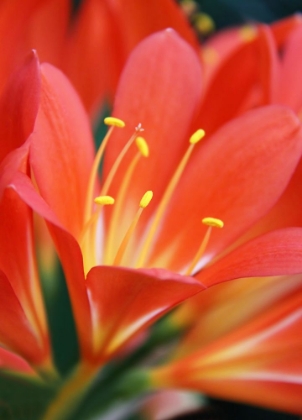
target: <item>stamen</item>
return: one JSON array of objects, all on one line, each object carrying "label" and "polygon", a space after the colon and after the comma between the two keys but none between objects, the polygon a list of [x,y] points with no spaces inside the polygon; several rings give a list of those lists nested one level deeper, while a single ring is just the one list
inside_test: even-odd
[{"label": "stamen", "polygon": [[143,131],[140,124],[139,126],[135,128],[135,130],[133,134],[125,145],[116,159],[105,181],[101,191],[100,195],[106,195],[109,189],[115,175],[124,157],[132,144],[137,137],[139,131]]},{"label": "stamen", "polygon": [[186,152],[178,166],[163,195],[158,207],[146,238],[144,243],[136,265],[138,267],[142,267],[148,255],[150,248],[152,242],[161,219],[175,189],[185,168],[195,146],[205,135],[205,130],[199,129],[190,137],[189,142],[189,146]]},{"label": "stamen", "polygon": [[202,219],[202,223],[208,226],[216,227],[218,228],[222,228],[224,225],[223,221],[219,219],[211,217],[207,217]]},{"label": "stamen", "polygon": [[120,265],[121,262],[127,247],[132,236],[136,226],[143,211],[149,204],[153,197],[153,192],[151,191],[147,191],[142,198],[139,205],[139,208],[120,245],[113,263],[113,265]]},{"label": "stamen", "polygon": [[123,208],[124,203],[127,191],[135,169],[141,157],[149,157],[149,148],[146,140],[141,137],[136,137],[136,144],[139,150],[132,160],[125,174],[117,196],[115,205],[111,216],[109,230],[108,234],[106,235],[105,258],[105,263],[110,263],[114,245],[114,238],[118,235],[116,235],[119,228],[119,222],[122,216]]},{"label": "stamen", "polygon": [[125,124],[123,120],[113,117],[107,117],[104,119],[104,123],[109,126],[113,126],[121,128],[125,127]]},{"label": "stamen", "polygon": [[203,239],[201,244],[195,256],[187,270],[185,274],[186,275],[191,275],[196,265],[204,253],[209,241],[212,230],[213,227],[220,228],[222,228],[224,225],[223,221],[219,219],[210,217],[205,217],[207,218],[202,219],[202,223],[208,226],[208,228]]},{"label": "stamen", "polygon": [[140,152],[144,157],[148,157],[149,155],[149,149],[148,145],[146,141],[143,137],[140,136],[136,138],[136,145]]},{"label": "stamen", "polygon": [[[102,207],[100,207],[98,210],[93,213],[85,224],[82,230],[80,238],[80,243],[82,243],[85,236],[89,228],[90,227],[96,222]],[[115,201],[113,197],[109,196],[99,196],[94,199],[95,203],[101,206],[107,205],[113,205]]]},{"label": "stamen", "polygon": [[110,205],[114,204],[115,201],[113,197],[106,195],[108,196],[99,196],[94,199],[94,201],[96,204],[103,205]]},{"label": "stamen", "polygon": [[97,176],[98,168],[108,142],[113,131],[114,127],[118,127],[122,128],[126,125],[122,120],[112,117],[108,117],[104,119],[104,123],[111,126],[101,144],[98,150],[94,160],[88,184],[86,199],[85,211],[84,216],[84,221],[87,222],[91,216],[93,205],[93,197],[94,193],[95,183]]}]

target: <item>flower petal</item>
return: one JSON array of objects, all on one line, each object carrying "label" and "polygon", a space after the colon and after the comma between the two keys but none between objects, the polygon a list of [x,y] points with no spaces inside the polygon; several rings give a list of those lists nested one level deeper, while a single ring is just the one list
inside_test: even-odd
[{"label": "flower petal", "polygon": [[252,240],[233,251],[212,265],[196,274],[196,278],[200,279],[207,287],[229,280],[239,278],[259,276],[270,276],[302,273],[302,228],[289,228],[268,233]]},{"label": "flower petal", "polygon": [[301,395],[302,385],[301,343],[300,332],[302,325],[302,306],[301,288],[299,293],[294,293],[268,310],[263,314],[247,324],[178,362],[159,369],[153,373],[156,385],[162,387],[171,385],[186,388],[199,390],[213,396],[249,403],[286,411],[298,414],[302,413]]},{"label": "flower petal", "polygon": [[0,124],[0,128],[2,139],[0,143],[0,162],[11,151],[24,143],[33,130],[36,117],[38,112],[40,89],[40,79],[38,59],[34,51],[27,56],[22,66],[14,73],[0,99],[0,111],[1,115]]},{"label": "flower petal", "polygon": [[191,278],[184,277],[162,270],[135,270],[116,267],[102,266],[104,267],[95,267],[88,273],[87,281],[94,322],[95,355],[97,359],[105,359],[111,356],[132,338],[157,320],[162,315],[187,298],[203,290],[203,286]]},{"label": "flower petal", "polygon": [[81,252],[77,243],[70,233],[66,232],[58,219],[52,210],[37,192],[30,179],[22,173],[11,174],[10,187],[15,190],[23,201],[47,221],[61,262],[65,273],[67,285],[77,328],[82,353],[86,355],[91,355],[91,322],[90,311],[85,282],[82,257]]},{"label": "flower petal", "polygon": [[302,41],[302,25],[292,33],[284,47],[283,63],[282,70],[282,76],[280,80],[280,94],[279,101],[289,106],[297,112],[301,112],[302,106],[302,84],[300,75],[302,70],[302,60],[298,52],[300,49]]},{"label": "flower petal", "polygon": [[105,95],[110,94],[110,100],[115,92],[118,79],[126,58],[123,46],[122,35],[116,21],[116,17],[112,11],[110,6],[110,2],[97,0],[87,0],[81,4],[80,9],[71,29],[67,45],[63,68],[79,94],[87,111],[93,115],[97,111],[97,107],[101,101],[105,101]]},{"label": "flower petal", "polygon": [[[270,106],[250,112],[224,126],[197,150],[184,174],[167,210],[167,214],[162,223],[162,231],[159,240],[154,248],[153,266],[157,258],[170,246],[172,237],[174,249],[171,258],[173,270],[183,269],[185,264],[192,260],[202,240],[206,227],[201,225],[201,219],[208,216],[217,217],[224,221],[224,229],[214,229],[204,257],[203,263],[218,252],[223,250],[271,208],[285,188],[293,172],[301,154],[302,141],[299,121],[289,110],[278,106]],[[180,230],[174,227],[181,226]]]},{"label": "flower petal", "polygon": [[4,273],[0,270],[0,285],[1,289],[0,300],[0,316],[1,320],[0,329],[0,342],[9,349],[17,353],[32,363],[38,365],[43,362],[48,355],[45,351],[45,349],[38,340],[31,328],[30,324],[23,310],[17,297]]},{"label": "flower petal", "polygon": [[[144,130],[143,135],[148,143],[150,150],[150,155],[146,161],[143,157],[136,168],[127,193],[127,198],[123,206],[135,211],[142,196],[148,190],[152,190],[155,195],[146,214],[151,214],[175,167],[188,145],[189,137],[192,133],[188,133],[200,95],[201,71],[199,60],[193,49],[172,30],[170,29],[152,35],[144,40],[133,52],[123,72],[116,97],[113,115],[125,121],[126,127],[122,129],[116,129],[109,142],[105,158],[104,169],[104,179],[127,141],[133,133],[135,128],[140,122]],[[115,178],[109,192],[113,197],[117,196],[122,181],[135,153],[135,146],[126,156]]]},{"label": "flower petal", "polygon": [[42,85],[41,101],[34,132],[31,138],[30,161],[39,190],[43,197],[52,208],[62,225],[75,236],[79,235],[83,222],[87,186],[93,159],[93,142],[88,120],[85,112],[76,93],[70,83],[61,72],[50,65],[45,64],[41,66]]},{"label": "flower petal", "polygon": [[174,28],[181,36],[184,39],[193,46],[197,48],[197,38],[181,8],[172,0],[154,0],[151,2],[143,2],[139,0],[130,0],[125,3],[123,0],[117,0],[117,12],[120,14],[121,24],[123,28],[122,31],[125,35],[125,42],[129,52],[142,40],[153,33],[168,28]]},{"label": "flower petal", "polygon": [[31,368],[29,364],[23,359],[15,354],[0,347],[0,366],[1,370],[13,371],[16,373],[26,374],[31,375],[36,375],[35,371]]}]

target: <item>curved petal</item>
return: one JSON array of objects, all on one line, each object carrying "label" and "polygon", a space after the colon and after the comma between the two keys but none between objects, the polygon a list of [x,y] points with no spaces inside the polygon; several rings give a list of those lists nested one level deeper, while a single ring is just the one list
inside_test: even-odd
[{"label": "curved petal", "polygon": [[37,192],[29,178],[20,172],[13,172],[8,186],[16,191],[20,198],[37,213],[47,221],[53,238],[65,273],[67,285],[69,293],[79,337],[82,352],[87,358],[91,353],[91,321],[89,304],[88,300],[81,252],[77,243],[70,233],[65,231],[57,217],[52,210]]},{"label": "curved petal", "polygon": [[204,289],[202,285],[190,277],[185,277],[163,270],[135,270],[116,267],[102,266],[104,267],[95,267],[88,273],[87,280],[94,324],[94,334],[95,356],[98,360],[103,360],[109,357],[127,343],[133,337],[153,323],[180,302]]},{"label": "curved petal", "polygon": [[204,285],[209,286],[233,279],[248,277],[286,275],[302,273],[302,228],[289,228],[268,233],[252,240],[233,251],[209,267],[197,273],[195,277],[201,280]]},{"label": "curved petal", "polygon": [[45,311],[43,302],[40,282],[38,274],[35,253],[35,248],[33,236],[33,222],[31,209],[21,200],[17,194],[8,187],[15,172],[26,168],[28,152],[28,147],[26,143],[22,148],[14,150],[3,161],[0,166],[0,187],[1,191],[0,208],[0,268],[9,280],[13,289],[16,294],[31,328],[40,342],[41,348],[44,347],[45,351],[49,351],[49,338]]},{"label": "curved petal", "polygon": [[279,101],[289,106],[297,112],[302,111],[302,84],[300,75],[302,71],[302,60],[299,53],[302,41],[302,25],[296,29],[290,36],[284,47],[284,52],[282,62],[282,76],[280,79],[280,84]]},{"label": "curved petal", "polygon": [[160,387],[175,386],[198,390],[213,396],[260,405],[298,414],[302,413],[301,393],[302,387],[302,373],[301,354],[302,348],[300,336],[300,331],[302,326],[301,293],[294,293],[254,320],[201,350],[180,361],[157,370],[151,374],[156,385]]},{"label": "curved petal", "polygon": [[224,282],[212,287],[188,300],[181,305],[172,315],[172,322],[180,326],[185,325],[189,327],[185,336],[178,345],[173,356],[179,358],[193,352],[210,343],[251,320],[294,292],[300,294],[302,286],[302,275],[293,275],[294,276],[260,277],[256,277],[242,278],[237,281]]},{"label": "curved petal", "polygon": [[259,52],[258,56],[259,64],[259,73],[260,81],[262,88],[262,98],[260,105],[264,105],[272,103],[277,103],[277,92],[279,88],[280,79],[280,63],[278,55],[277,46],[274,39],[272,32],[269,27],[264,25],[260,25],[258,29],[258,48]]},{"label": "curved petal", "polygon": [[1,370],[10,371],[21,374],[34,375],[36,375],[36,373],[24,359],[13,353],[0,347],[0,366]]},{"label": "curved petal", "polygon": [[41,67],[42,86],[40,107],[37,118],[34,131],[31,137],[30,156],[30,161],[38,188],[41,194],[53,210],[63,226],[76,237],[80,233],[83,223],[84,211],[88,181],[93,159],[93,142],[88,120],[85,112],[76,93],[70,83],[62,73],[50,65],[44,63]]},{"label": "curved petal", "polygon": [[[123,72],[118,89],[114,109],[114,115],[126,121],[126,127],[113,133],[106,152],[104,167],[104,180],[122,148],[133,133],[135,128],[140,122],[144,130],[143,135],[149,144],[150,156],[145,160],[138,163],[128,190],[125,208],[136,209],[143,194],[150,189],[155,193],[148,213],[152,212],[166,184],[188,144],[189,136],[193,133],[188,133],[200,95],[201,71],[200,64],[197,56],[190,46],[179,37],[177,33],[170,29],[152,35],[144,40],[133,52]],[[116,197],[125,174],[135,154],[134,146],[126,156],[117,174],[109,193]]]},{"label": "curved petal", "polygon": [[[238,45],[235,45],[234,49],[222,60],[219,59],[219,52],[211,52],[218,55],[219,63],[208,81],[203,99],[195,122],[209,134],[215,131],[222,125],[242,112],[242,107],[250,96],[252,90],[259,77],[258,74],[258,39],[255,37],[247,42],[242,42]],[[226,84],[226,80],[232,81]],[[240,67],[240,72],[237,71]]]},{"label": "curved petal", "polygon": [[0,300],[0,316],[1,320],[0,329],[0,343],[12,351],[17,353],[33,364],[38,365],[44,362],[48,355],[43,345],[38,340],[34,333],[17,297],[4,273],[0,270],[0,285],[1,289]]},{"label": "curved petal", "polygon": [[[174,250],[169,263],[174,270],[183,269],[185,264],[192,260],[202,240],[205,230],[200,221],[204,216],[218,217],[224,221],[224,229],[214,229],[203,261],[223,250],[244,232],[273,206],[285,188],[293,172],[301,154],[302,140],[299,120],[287,109],[276,105],[249,112],[224,126],[197,150],[181,180],[178,188],[168,207],[162,226],[162,231],[154,249],[153,266],[157,259],[173,241]],[[182,227],[176,230],[176,226]]]},{"label": "curved petal", "polygon": [[1,140],[0,145],[0,162],[11,151],[24,143],[33,130],[36,117],[38,112],[40,89],[40,76],[38,59],[34,51],[27,56],[22,67],[14,73],[0,99],[0,112],[1,116],[0,123]]},{"label": "curved petal", "polygon": [[277,43],[278,47],[282,47],[287,38],[293,30],[294,30],[302,25],[302,15],[298,13],[293,15],[277,21],[273,23],[272,22],[271,28],[272,30]]}]

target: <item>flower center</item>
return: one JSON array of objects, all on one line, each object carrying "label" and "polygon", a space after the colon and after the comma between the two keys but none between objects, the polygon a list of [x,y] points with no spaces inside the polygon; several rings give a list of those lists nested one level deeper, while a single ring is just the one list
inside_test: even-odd
[{"label": "flower center", "polygon": [[[140,134],[143,130],[141,124],[138,125],[114,162],[104,182],[99,194],[96,198],[98,168],[103,157],[105,150],[114,128],[122,128],[126,125],[122,120],[112,117],[108,117],[103,121],[110,127],[96,155],[91,172],[87,193],[85,212],[85,223],[80,238],[80,243],[84,258],[85,271],[88,272],[91,267],[98,264],[121,265],[125,262],[132,266],[139,267],[145,266],[159,233],[159,228],[168,205],[195,147],[205,136],[204,130],[199,129],[190,137],[188,147],[167,185],[151,220],[145,231],[145,236],[140,245],[135,247],[135,255],[131,255],[131,263],[126,256],[128,249],[133,241],[135,235],[135,231],[142,213],[149,204],[153,196],[153,191],[147,191],[143,196],[139,204],[137,212],[130,221],[125,233],[118,246],[116,246],[116,239],[120,233],[120,223],[125,214],[125,202],[134,171],[141,157],[148,158],[149,150],[147,142]],[[223,228],[223,222],[219,219],[208,217],[201,220],[208,228],[200,246],[184,274],[191,275],[207,247],[213,227]],[[117,194],[115,198],[108,195],[113,180],[123,160],[134,142],[138,150],[130,162],[125,173]],[[106,227],[106,238],[104,233],[102,208],[107,205],[113,205],[109,223]]]}]

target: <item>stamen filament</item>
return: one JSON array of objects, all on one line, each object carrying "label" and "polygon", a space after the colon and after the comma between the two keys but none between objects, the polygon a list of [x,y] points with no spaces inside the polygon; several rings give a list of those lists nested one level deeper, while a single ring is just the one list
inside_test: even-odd
[{"label": "stamen filament", "polygon": [[147,157],[149,156],[149,148],[147,143],[144,138],[139,136],[135,140],[138,151],[132,160],[123,178],[118,194],[116,198],[116,202],[111,216],[109,230],[108,234],[106,236],[105,256],[104,261],[110,263],[111,257],[110,259],[111,254],[112,256],[114,239],[118,230],[119,226],[119,221],[121,218],[123,206],[127,191],[132,177],[135,169],[139,161],[142,156]]},{"label": "stamen filament", "polygon": [[100,195],[105,195],[107,194],[112,182],[115,175],[124,157],[132,144],[135,140],[138,135],[138,131],[136,129],[135,131],[123,148],[113,164],[105,181],[101,190],[101,191]]},{"label": "stamen filament", "polygon": [[149,204],[152,199],[153,195],[153,191],[147,191],[142,198],[140,202],[139,208],[121,243],[114,260],[113,265],[120,265],[122,261],[124,254],[132,236],[141,215],[143,211]]},{"label": "stamen filament", "polygon": [[102,206],[106,205],[110,205],[114,204],[115,201],[113,197],[109,196],[99,196],[94,199],[95,203],[99,205],[99,208],[93,213],[85,224],[81,232],[79,243],[82,244],[84,238],[88,230],[97,220],[102,209]]},{"label": "stamen filament", "polygon": [[186,275],[191,275],[195,267],[200,259],[204,253],[209,241],[213,227],[222,228],[225,224],[219,219],[214,218],[210,217],[205,217],[207,218],[202,219],[202,223],[208,226],[208,228],[203,239],[201,244],[195,256],[187,270],[185,274]]},{"label": "stamen filament", "polygon": [[146,238],[136,264],[136,267],[140,267],[143,266],[146,259],[150,250],[150,246],[153,240],[159,224],[161,220],[168,203],[170,200],[175,189],[186,166],[196,144],[204,137],[205,133],[203,130],[197,130],[191,137],[189,142],[189,146],[186,152],[173,175],[163,195],[158,207]]},{"label": "stamen filament", "polygon": [[88,221],[91,215],[93,206],[93,199],[95,184],[96,179],[99,165],[104,153],[106,147],[113,131],[114,127],[119,127],[121,128],[125,126],[125,123],[121,120],[117,118],[111,117],[107,117],[104,121],[106,125],[109,125],[110,127],[99,148],[95,157],[89,179],[86,198],[86,203],[85,207],[84,220],[86,222]]}]

